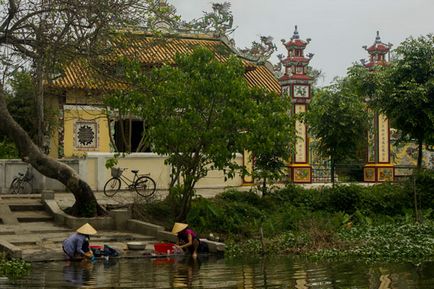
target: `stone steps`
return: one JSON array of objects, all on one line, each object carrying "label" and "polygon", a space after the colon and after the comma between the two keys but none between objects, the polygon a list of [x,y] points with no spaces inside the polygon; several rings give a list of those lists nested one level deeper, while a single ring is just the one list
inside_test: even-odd
[{"label": "stone steps", "polygon": [[45,211],[33,211],[27,210],[25,211],[17,211],[13,212],[14,215],[18,221],[18,222],[22,223],[35,222],[48,222],[53,220],[54,219],[52,215],[51,215]]}]

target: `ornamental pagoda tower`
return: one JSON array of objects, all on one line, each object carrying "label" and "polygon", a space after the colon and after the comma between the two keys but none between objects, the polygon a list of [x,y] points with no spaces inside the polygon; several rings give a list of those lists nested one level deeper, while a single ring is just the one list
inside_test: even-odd
[{"label": "ornamental pagoda tower", "polygon": [[[287,57],[282,59],[281,62],[284,68],[284,75],[278,80],[281,86],[282,96],[290,98],[292,104],[290,112],[294,114],[306,112],[311,98],[311,86],[313,82],[313,78],[308,75],[308,66],[313,54],[309,53],[306,57],[304,51],[311,39],[301,40],[296,25],[295,30],[293,35],[289,41],[282,40],[283,45],[285,46],[288,52]],[[296,121],[296,130],[297,138],[295,152],[289,161],[290,177],[291,181],[295,183],[312,183],[312,168],[309,162],[309,141],[307,133],[307,128],[305,122]]]},{"label": "ornamental pagoda tower", "polygon": [[[364,167],[364,182],[376,182],[393,181],[394,177],[394,168],[391,163],[390,154],[390,130],[389,121],[386,116],[373,110],[368,110],[371,119],[368,132],[368,141],[366,165]],[[379,35],[379,31],[377,31],[377,35],[374,44],[369,47],[363,45],[363,48],[370,54],[369,62],[362,61],[362,62],[366,68],[372,70],[377,66],[383,66],[387,65],[386,55],[389,53],[392,45],[383,43]]]}]

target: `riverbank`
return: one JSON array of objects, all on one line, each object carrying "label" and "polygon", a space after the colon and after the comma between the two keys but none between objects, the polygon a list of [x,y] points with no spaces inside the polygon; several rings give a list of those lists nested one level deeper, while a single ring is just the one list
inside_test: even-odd
[{"label": "riverbank", "polygon": [[[62,242],[79,227],[86,223],[90,223],[98,232],[90,241],[91,245],[98,246],[109,245],[117,250],[121,258],[143,258],[145,253],[149,255],[153,252],[153,245],[161,241],[170,242],[176,241],[176,237],[162,227],[132,219],[129,208],[136,198],[136,194],[124,191],[114,198],[108,198],[101,192],[95,193],[98,202],[108,210],[109,216],[93,218],[78,218],[65,214],[63,210],[73,204],[74,198],[72,194],[60,193],[42,195],[38,194],[20,195],[1,195],[0,200],[0,251],[6,253],[9,257],[31,262],[44,261],[57,261],[64,260],[64,254],[62,248]],[[224,245],[216,242],[209,242],[209,249],[215,251],[222,251]],[[128,242],[139,242],[143,244],[143,250],[131,250],[128,246]]]},{"label": "riverbank", "polygon": [[[368,262],[374,260],[420,260],[432,258],[434,254],[434,216],[433,212],[434,196],[434,178],[432,172],[415,181],[415,188],[412,182],[391,184],[387,183],[370,186],[348,185],[339,185],[334,188],[327,187],[308,189],[298,186],[289,185],[261,196],[254,191],[242,192],[235,190],[226,191],[211,198],[194,198],[187,220],[190,226],[204,236],[212,235],[216,239],[224,241],[226,245],[225,257],[258,256],[284,254],[295,254],[320,259],[353,257],[363,259]],[[163,215],[168,219],[174,218],[170,199],[147,204],[137,204],[136,210],[137,218],[145,220],[161,220]],[[414,209],[414,195],[415,191],[417,200],[417,216]],[[167,227],[171,224],[159,224]]]}]

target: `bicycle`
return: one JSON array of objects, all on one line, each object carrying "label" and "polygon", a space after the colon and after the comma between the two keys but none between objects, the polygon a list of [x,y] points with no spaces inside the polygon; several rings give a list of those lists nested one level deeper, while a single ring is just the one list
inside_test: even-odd
[{"label": "bicycle", "polygon": [[31,183],[33,179],[33,176],[30,171],[30,167],[28,167],[25,173],[18,173],[18,176],[17,176],[13,179],[9,188],[9,194],[28,194],[32,192],[32,185]]},{"label": "bicycle", "polygon": [[130,170],[134,175],[132,180],[122,175],[123,171],[127,168],[111,168],[111,172],[112,178],[109,179],[104,186],[104,194],[109,197],[113,197],[117,193],[120,191],[122,182],[126,184],[129,190],[135,190],[137,194],[143,197],[147,198],[151,196],[155,193],[156,189],[156,183],[148,174],[144,175],[138,175],[139,170]]}]

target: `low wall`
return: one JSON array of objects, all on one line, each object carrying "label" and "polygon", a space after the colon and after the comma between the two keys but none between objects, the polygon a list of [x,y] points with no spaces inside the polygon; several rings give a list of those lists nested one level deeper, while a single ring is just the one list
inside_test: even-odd
[{"label": "low wall", "polygon": [[[119,159],[117,166],[123,168],[129,168],[122,174],[132,180],[133,175],[131,169],[139,170],[139,174],[148,174],[156,181],[157,189],[163,190],[169,188],[171,167],[165,164],[166,157],[158,155],[154,153],[133,153]],[[93,191],[102,191],[107,180],[111,177],[110,170],[105,167],[106,161],[113,158],[114,153],[89,153],[83,158],[59,160],[68,165],[78,172],[81,178],[89,184]],[[14,177],[18,176],[18,173],[25,173],[29,165],[21,160],[0,160],[0,194],[7,194],[10,185]],[[235,178],[225,181],[223,172],[218,170],[210,170],[207,176],[197,183],[196,188],[221,188],[239,186],[243,184],[242,178],[238,174]],[[45,177],[30,166],[31,173],[34,177],[32,183],[33,192],[38,193],[46,190],[57,191],[66,191],[65,186],[57,180]],[[242,164],[242,156],[240,153],[235,160],[238,164]]]},{"label": "low wall", "polygon": [[[26,163],[20,160],[16,159],[9,160],[0,160],[0,193],[7,194],[11,183],[14,178],[20,173],[24,174],[29,166],[30,171],[33,176],[33,179],[31,183],[33,192],[39,193],[45,190],[60,191],[65,191],[65,186],[61,183],[54,179],[48,178],[42,175],[35,169]],[[66,164],[71,167],[78,172],[79,170],[79,159],[66,159],[64,160],[60,160],[61,162]]]},{"label": "low wall", "polygon": [[[170,178],[171,166],[165,164],[167,157],[151,153],[133,153],[118,159],[117,167],[128,168],[124,171],[123,175],[131,179],[133,178],[132,169],[139,170],[139,174],[149,174],[155,181],[158,189],[167,189],[170,182]],[[80,160],[80,176],[90,185],[93,190],[102,191],[107,180],[111,177],[110,170],[105,167],[106,161],[113,158],[114,153],[88,153],[85,159]],[[210,170],[207,176],[198,182],[195,188],[221,188],[233,186],[239,186],[243,184],[242,178],[239,175],[232,179],[225,181],[223,172],[216,170]],[[242,156],[240,153],[235,160],[237,163],[242,164]]]}]

